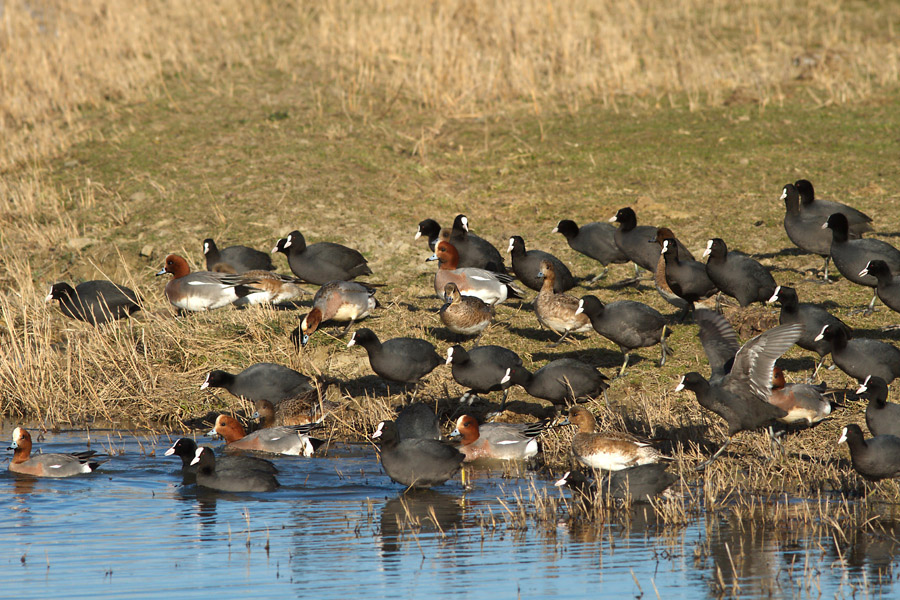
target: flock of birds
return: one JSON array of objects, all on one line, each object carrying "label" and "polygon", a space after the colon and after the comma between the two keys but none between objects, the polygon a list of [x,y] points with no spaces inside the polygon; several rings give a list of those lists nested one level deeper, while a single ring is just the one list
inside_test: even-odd
[{"label": "flock of birds", "polygon": [[[720,455],[737,432],[771,429],[775,424],[812,426],[828,417],[832,409],[825,386],[809,383],[787,384],[775,361],[794,344],[819,355],[814,377],[829,353],[836,366],[861,383],[857,393],[870,397],[865,419],[873,437],[866,439],[858,425],[844,427],[840,441],[848,444],[854,469],[870,481],[900,476],[900,406],[886,402],[889,384],[900,375],[900,350],[885,341],[855,337],[850,327],[818,305],[800,302],[795,289],[777,284],[768,269],[749,256],[730,249],[721,238],[710,239],[700,263],[669,229],[638,224],[634,210],[626,206],[609,221],[579,225],[562,219],[552,231],[563,235],[571,248],[601,263],[604,277],[609,264],[630,262],[650,272],[661,297],[682,311],[676,321],[640,301],[622,300],[605,304],[594,296],[575,297],[567,293],[578,283],[564,262],[542,250],[527,250],[521,236],[508,239],[509,268],[495,246],[469,231],[468,219],[460,214],[448,228],[428,218],[420,223],[415,238],[425,237],[437,263],[434,291],[444,302],[439,319],[454,335],[475,340],[469,348],[456,343],[442,357],[428,340],[405,337],[382,340],[369,328],[354,330],[347,345],[364,347],[373,371],[384,380],[414,386],[440,364],[450,364],[453,379],[468,391],[460,399],[459,415],[476,395],[502,390],[501,411],[511,386],[520,385],[531,395],[568,408],[568,419],[554,425],[548,420],[530,424],[482,423],[463,413],[456,422],[457,445],[443,440],[437,416],[426,404],[412,402],[392,421],[383,421],[372,437],[379,440],[382,467],[390,478],[408,487],[430,487],[451,479],[464,461],[484,459],[523,460],[539,453],[538,436],[550,426],[573,425],[572,454],[582,465],[606,472],[602,483],[572,472],[556,483],[641,500],[660,494],[676,480],[666,469],[667,458],[645,439],[597,432],[594,415],[575,403],[604,394],[609,382],[595,367],[571,357],[554,360],[532,373],[512,349],[478,343],[500,303],[526,295],[520,285],[538,292],[532,304],[539,323],[559,336],[554,347],[573,334],[595,331],[618,345],[624,357],[618,375],[626,371],[632,351],[659,345],[660,366],[672,352],[666,340],[673,328],[691,316],[699,326],[699,336],[710,363],[710,378],[693,371],[684,375],[675,389],[693,391],[700,405],[727,421],[729,439],[700,469]],[[207,270],[192,273],[185,258],[169,254],[159,275],[172,274],[164,289],[170,303],[184,313],[244,304],[291,302],[305,294],[302,283],[319,285],[310,309],[291,336],[299,350],[324,323],[346,323],[342,335],[378,307],[374,288],[353,280],[372,274],[365,258],[355,249],[326,241],[308,245],[299,231],[279,240],[272,252],[285,254],[293,276],[275,274],[270,255],[242,245],[219,250],[210,238],[203,242]],[[872,230],[870,217],[846,205],[816,198],[811,182],[801,180],[783,187],[785,233],[799,249],[824,256],[823,281],[829,281],[829,261],[849,281],[875,289],[867,311],[872,311],[876,297],[893,310],[900,311],[900,249],[863,235]],[[253,403],[263,427],[248,434],[241,423],[228,415],[218,416],[213,432],[225,439],[225,449],[311,456],[321,442],[311,435],[320,424],[310,399],[321,398],[321,383],[281,365],[260,362],[237,374],[213,370],[201,387],[221,387]],[[199,485],[227,491],[266,491],[278,486],[273,464],[258,457],[227,454],[221,457],[183,437],[165,453],[181,456],[185,476]],[[63,314],[98,326],[141,309],[141,300],[131,289],[106,281],[88,281],[75,287],[54,283],[47,300],[57,299]],[[66,476],[92,471],[98,464],[92,453],[31,455],[31,438],[21,426],[13,432],[12,471],[38,476]],[[744,307],[756,302],[780,304],[780,324],[741,345],[732,326],[717,310],[723,293]]]}]

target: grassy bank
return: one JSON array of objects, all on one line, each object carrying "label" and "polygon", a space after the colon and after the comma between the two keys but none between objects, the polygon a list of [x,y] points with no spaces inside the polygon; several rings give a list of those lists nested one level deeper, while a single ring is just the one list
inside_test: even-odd
[{"label": "grassy bank", "polygon": [[[198,390],[209,369],[239,370],[257,361],[273,361],[345,381],[328,394],[339,406],[334,433],[343,439],[361,437],[402,400],[372,376],[362,350],[320,332],[300,355],[286,337],[302,313],[270,309],[226,310],[174,319],[155,273],[167,252],[181,253],[200,267],[204,237],[270,250],[276,239],[297,228],[311,241],[332,240],[358,248],[370,260],[383,309],[368,323],[383,339],[406,334],[431,340],[442,354],[452,342],[440,326],[425,245],[412,239],[419,221],[430,216],[447,225],[460,212],[468,215],[474,232],[503,248],[510,234],[564,259],[578,276],[594,275],[598,268],[550,232],[559,219],[606,220],[621,206],[634,206],[641,223],[670,226],[697,255],[713,235],[771,265],[778,283],[796,285],[803,301],[821,301],[863,334],[893,339],[878,328],[895,320],[884,308],[871,317],[850,314],[870,293],[843,280],[826,287],[809,280],[821,258],[795,253],[782,228],[781,185],[806,176],[823,196],[846,201],[875,216],[877,230],[892,242],[900,187],[896,157],[900,154],[896,53],[887,51],[897,10],[890,2],[877,10],[812,2],[800,12],[784,14],[760,4],[747,15],[732,4],[685,2],[666,8],[640,2],[626,15],[605,4],[587,20],[595,29],[578,33],[587,2],[548,16],[546,4],[528,5],[514,21],[509,5],[443,4],[426,14],[404,2],[366,5],[348,2],[274,9],[262,3],[212,17],[183,9],[193,37],[181,39],[178,20],[146,44],[182,39],[185,48],[163,61],[151,46],[133,57],[153,55],[141,84],[105,98],[99,85],[81,84],[94,101],[63,96],[28,128],[18,116],[3,121],[31,154],[10,143],[3,164],[12,166],[0,184],[2,202],[0,415],[55,426],[106,418],[123,424],[172,426],[210,410],[238,410],[235,398]],[[662,370],[655,365],[656,349],[637,352],[632,367],[610,390],[611,407],[593,406],[607,427],[631,426],[663,440],[664,448],[690,465],[724,439],[722,422],[699,408],[691,395],[671,393],[682,372],[708,369],[693,326],[677,326],[671,340],[676,353]],[[860,422],[861,403],[851,402],[829,423],[787,439],[787,457],[772,469],[762,434],[742,434],[734,452],[742,459],[722,461],[706,479],[706,493],[716,497],[738,478],[748,490],[816,493],[850,486],[845,450],[833,446],[844,422]],[[510,303],[482,340],[517,350],[533,370],[558,356],[577,356],[610,374],[622,361],[615,346],[592,335],[554,350],[527,303]],[[66,319],[43,301],[51,282],[107,278],[133,286],[146,300],[142,317],[99,330]],[[607,281],[571,293],[635,299],[672,313],[650,284],[611,290],[631,267],[615,266]],[[447,408],[461,391],[441,366],[418,396]],[[794,380],[805,377],[815,363],[808,353],[792,349],[786,362]],[[809,50],[829,58],[798,74],[792,58]],[[546,444],[550,461],[564,461],[567,438],[556,436]],[[534,413],[547,409],[516,389],[513,408]],[[823,373],[828,383],[847,388],[851,381],[837,370]],[[777,316],[777,308],[753,310],[751,320]],[[109,79],[130,63],[109,59]],[[248,24],[253,13],[272,16],[260,27]],[[676,49],[674,32],[694,33]],[[39,130],[54,140],[46,145],[33,142]]]}]

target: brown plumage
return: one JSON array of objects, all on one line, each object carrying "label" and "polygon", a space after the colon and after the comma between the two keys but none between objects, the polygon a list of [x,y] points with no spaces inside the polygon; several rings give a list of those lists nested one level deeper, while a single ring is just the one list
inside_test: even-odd
[{"label": "brown plumage", "polygon": [[561,336],[553,345],[557,345],[572,332],[586,332],[592,330],[591,322],[588,316],[578,312],[579,304],[579,299],[567,294],[554,292],[555,272],[552,263],[543,259],[540,264],[540,275],[543,279],[543,285],[534,302],[534,306],[538,321],[545,327],[557,333]]},{"label": "brown plumage", "polygon": [[588,410],[580,407],[572,407],[569,413],[569,422],[579,428],[572,440],[572,451],[577,460],[587,466],[611,471],[615,471],[638,465],[654,463],[668,459],[648,443],[623,436],[612,437],[596,433],[596,420]]},{"label": "brown plumage", "polygon": [[476,345],[484,330],[490,323],[494,315],[494,310],[479,298],[472,296],[463,296],[454,282],[448,282],[444,288],[444,297],[445,303],[440,310],[440,318],[442,322],[450,331],[462,335],[478,335],[475,341]]}]

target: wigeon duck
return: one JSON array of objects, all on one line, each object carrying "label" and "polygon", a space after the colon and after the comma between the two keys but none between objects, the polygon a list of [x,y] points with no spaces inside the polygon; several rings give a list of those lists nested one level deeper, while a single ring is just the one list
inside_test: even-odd
[{"label": "wigeon duck", "polygon": [[702,257],[708,257],[706,265],[706,272],[710,279],[721,292],[738,300],[741,307],[745,307],[754,302],[765,303],[772,295],[776,287],[774,279],[767,269],[757,261],[743,254],[736,252],[729,252],[726,243],[720,238],[712,238],[708,242]]},{"label": "wigeon duck", "polygon": [[259,492],[272,491],[280,485],[274,475],[270,472],[242,465],[238,466],[232,465],[224,466],[216,459],[212,449],[205,447],[199,447],[190,465],[196,466],[196,481],[199,486],[220,491],[231,492]]},{"label": "wigeon duck", "polygon": [[307,435],[314,426],[307,425],[298,427],[272,427],[258,430],[250,434],[246,434],[244,429],[240,422],[227,415],[221,414],[217,417],[214,427],[208,434],[213,437],[220,436],[226,441],[226,450],[250,450],[278,454],[305,456],[312,456],[317,448],[323,442]]},{"label": "wigeon duck", "polygon": [[838,443],[847,443],[850,452],[853,468],[864,478],[871,481],[877,481],[887,478],[895,478],[900,476],[900,438],[893,435],[878,435],[865,441],[861,428],[855,424],[850,424],[843,428]]},{"label": "wigeon duck", "polygon": [[498,273],[506,273],[506,269],[502,255],[491,243],[469,232],[468,220],[465,215],[459,214],[455,219],[452,226],[449,230],[445,228],[439,232],[439,241],[446,241],[454,246],[459,254],[459,266],[466,268],[479,268]]},{"label": "wigeon duck", "polygon": [[832,349],[831,355],[834,362],[843,372],[861,382],[871,375],[879,376],[889,385],[900,373],[900,351],[892,344],[869,338],[858,338],[848,339],[847,333],[843,328],[830,325],[825,325],[815,340],[824,339],[830,342]]},{"label": "wigeon duck", "polygon": [[677,477],[666,470],[667,465],[662,462],[635,466],[617,471],[604,473],[599,480],[591,480],[579,471],[566,472],[554,485],[558,487],[567,486],[578,496],[579,500],[591,506],[598,501],[607,502],[611,500],[641,502],[651,502],[658,496],[662,494],[677,481]]},{"label": "wigeon duck", "polygon": [[[310,293],[301,286],[302,280],[297,278],[280,274],[266,270],[249,270],[236,274],[234,280],[237,284],[252,287],[253,291],[235,302],[236,306],[263,304],[279,304],[291,302],[297,300],[301,297]],[[225,272],[220,270],[222,263],[217,264],[217,272]]]},{"label": "wigeon duck", "polygon": [[140,301],[134,291],[126,287],[103,280],[93,280],[79,284],[74,288],[66,282],[56,282],[51,287],[46,302],[58,299],[61,312],[68,317],[86,322],[92,325],[102,325],[110,321],[126,317],[141,309]]},{"label": "wigeon duck", "polygon": [[814,218],[806,218],[801,215],[799,194],[795,186],[789,183],[784,186],[780,198],[785,204],[785,214],[783,222],[784,229],[793,244],[804,251],[820,255],[824,258],[824,281],[829,282],[828,273],[829,263],[831,259],[830,250],[832,241],[832,237],[828,231],[822,229],[822,223],[828,217]]},{"label": "wigeon duck", "polygon": [[723,446],[707,461],[697,468],[703,469],[714,461],[730,443],[733,436],[742,431],[752,431],[770,425],[776,420],[786,416],[786,411],[767,402],[772,385],[774,362],[795,343],[802,331],[801,324],[781,325],[756,336],[738,348],[737,336],[728,321],[720,314],[701,309],[697,314],[697,322],[700,327],[699,335],[713,372],[709,381],[697,372],[688,373],[682,377],[675,391],[686,389],[694,392],[700,405],[726,420],[728,425],[728,438]]},{"label": "wigeon duck", "polygon": [[769,403],[779,407],[787,413],[784,417],[778,418],[779,422],[787,425],[798,424],[805,424],[811,426],[829,417],[832,410],[831,403],[822,395],[827,391],[827,386],[823,383],[816,385],[801,383],[787,384],[782,368],[774,367],[772,389],[768,399]]},{"label": "wigeon duck", "polygon": [[572,249],[601,263],[604,267],[603,271],[587,283],[592,283],[606,276],[609,264],[619,264],[629,262],[628,258],[618,247],[615,242],[615,232],[616,228],[608,223],[598,222],[593,222],[585,224],[580,227],[572,220],[565,219],[558,222],[552,233],[559,233],[563,235]]},{"label": "wigeon duck", "polygon": [[390,479],[409,488],[426,488],[441,484],[453,477],[460,468],[465,456],[455,448],[447,443],[431,439],[418,438],[401,440],[396,424],[392,421],[382,421],[372,437],[380,440],[380,451],[382,467]]},{"label": "wigeon duck", "polygon": [[[191,483],[196,481],[197,466],[190,463],[195,459],[198,446],[194,440],[189,438],[180,438],[174,442],[172,446],[165,451],[164,456],[176,455],[182,460],[182,472],[186,483]],[[237,469],[256,470],[274,474],[278,473],[278,469],[270,461],[255,457],[240,455],[220,456],[215,463],[219,470]]]},{"label": "wigeon duck", "polygon": [[348,322],[340,336],[345,335],[356,320],[367,317],[378,304],[374,296],[376,290],[356,282],[340,281],[331,281],[322,286],[316,293],[313,299],[313,306],[309,313],[302,318],[299,326],[292,334],[292,339],[297,336],[302,347],[308,343],[310,337],[318,328],[321,323],[327,321]]},{"label": "wigeon duck", "polygon": [[873,231],[872,218],[858,210],[843,203],[816,198],[813,184],[808,180],[803,179],[793,182],[800,199],[800,210],[801,216],[822,222],[835,213],[842,213],[848,220],[850,233],[860,236],[865,233]]},{"label": "wigeon duck", "polygon": [[552,264],[555,276],[553,290],[558,293],[564,292],[574,287],[577,283],[564,263],[551,254],[538,250],[526,250],[524,240],[521,236],[511,236],[509,242],[507,250],[511,257],[512,269],[518,279],[526,286],[533,290],[540,291],[545,283],[540,275],[542,261],[547,261]]},{"label": "wigeon duck", "polygon": [[394,421],[401,439],[426,439],[441,440],[441,433],[438,418],[433,408],[423,403],[416,402],[410,404],[403,408]]},{"label": "wigeon duck", "polygon": [[535,313],[540,324],[561,336],[552,346],[557,346],[571,333],[577,333],[586,332],[592,329],[591,322],[588,316],[578,312],[579,302],[576,297],[560,292],[555,291],[556,274],[554,264],[546,259],[540,261],[539,278],[543,279],[543,285],[534,301]]},{"label": "wigeon duck", "polygon": [[817,353],[820,358],[811,377],[815,378],[827,355],[832,352],[832,344],[826,338],[817,339],[819,333],[826,324],[843,329],[848,339],[852,336],[851,328],[823,308],[814,304],[800,303],[795,289],[787,286],[778,286],[767,302],[780,304],[781,308],[779,320],[781,325],[797,323],[803,325],[803,332],[796,344],[800,347]]},{"label": "wigeon duck", "polygon": [[876,279],[876,296],[887,306],[892,310],[896,312],[900,312],[900,274],[894,275],[885,261],[876,259],[877,260],[870,260],[865,267],[859,272],[860,278],[869,275]]},{"label": "wigeon duck", "polygon": [[511,376],[519,385],[523,386],[529,395],[549,401],[554,404],[564,404],[582,400],[595,398],[606,391],[609,386],[606,382],[607,378],[594,367],[577,359],[569,358],[562,358],[551,361],[533,373],[529,373],[525,368],[514,367],[513,371],[524,371],[523,377],[516,377],[514,372]]},{"label": "wigeon duck", "polygon": [[201,385],[200,390],[210,387],[224,388],[235,396],[240,397],[252,402],[261,399],[277,403],[287,399],[316,393],[316,388],[308,377],[294,370],[279,364],[269,363],[255,363],[237,374],[232,374],[226,371],[218,370],[211,371]]},{"label": "wigeon duck", "polygon": [[256,270],[274,270],[270,254],[242,245],[228,247],[222,250],[218,249],[213,239],[208,238],[203,241],[203,252],[205,256],[207,271],[215,271],[217,265],[225,264],[233,273],[241,273]]},{"label": "wigeon duck", "polygon": [[476,296],[462,296],[455,282],[448,282],[444,289],[444,297],[445,303],[441,308],[439,314],[441,321],[451,332],[465,336],[477,335],[474,342],[476,346],[482,334],[494,316],[494,309]]},{"label": "wigeon duck", "polygon": [[462,440],[459,449],[465,456],[465,461],[469,462],[479,459],[524,460],[536,455],[540,449],[536,437],[549,427],[549,420],[526,424],[504,423],[487,423],[480,425],[476,419],[468,415],[461,415],[457,421],[455,430],[450,437],[458,437]]},{"label": "wigeon duck", "polygon": [[478,297],[487,304],[495,305],[504,301],[509,297],[520,298],[521,294],[515,287],[511,285],[512,277],[507,275],[493,272],[484,269],[467,267],[459,267],[459,255],[456,249],[451,243],[444,241],[439,241],[434,254],[428,260],[439,260],[439,268],[435,275],[434,286],[435,292],[439,297],[443,297],[445,285],[451,282],[456,284],[461,294]]},{"label": "wigeon duck", "polygon": [[717,289],[707,274],[705,264],[689,259],[680,259],[677,245],[668,239],[663,241],[662,254],[665,258],[666,268],[665,274],[667,283],[672,291],[687,303],[687,305],[678,320],[682,321],[694,311],[694,304],[716,293]]},{"label": "wigeon duck", "polygon": [[396,338],[381,342],[373,331],[366,327],[355,332],[346,346],[360,345],[366,350],[372,370],[382,379],[404,383],[416,383],[444,361],[436,352],[432,344],[426,340],[406,337]]},{"label": "wigeon duck", "polygon": [[638,348],[660,345],[660,357],[659,366],[663,366],[669,351],[666,341],[669,332],[666,318],[654,308],[639,302],[627,300],[613,302],[605,305],[594,296],[587,295],[578,300],[577,313],[586,316],[594,330],[600,335],[617,344],[624,355],[624,360],[619,372],[619,377],[625,372],[631,352]]},{"label": "wigeon duck", "polygon": [[273,251],[286,254],[291,271],[298,277],[313,284],[322,285],[335,280],[348,281],[358,277],[373,274],[365,258],[356,250],[333,242],[319,242],[307,246],[305,239],[299,231],[295,230],[278,241]]},{"label": "wigeon duck", "polygon": [[620,437],[610,437],[596,432],[596,420],[588,410],[580,407],[572,407],[569,412],[568,422],[579,428],[571,442],[572,453],[579,462],[589,467],[611,471],[616,471],[638,465],[656,463],[662,460],[670,460],[648,443],[634,439],[628,439],[624,436]]},{"label": "wigeon duck", "polygon": [[617,247],[637,266],[654,273],[658,262],[659,250],[654,243],[657,233],[657,227],[643,225],[638,227],[636,214],[631,207],[623,207],[617,211],[616,215],[608,220],[612,223],[618,223],[619,225],[615,232],[614,237]]},{"label": "wigeon duck", "polygon": [[[877,288],[878,281],[875,276],[868,273],[866,267],[870,260],[882,260],[889,267],[891,274],[896,275],[900,274],[900,250],[883,241],[874,239],[851,239],[849,235],[849,224],[846,216],[841,213],[833,213],[821,227],[830,229],[833,237],[830,252],[835,266],[842,275],[850,281],[868,287]],[[872,312],[877,296],[875,292],[867,308],[868,313]]]},{"label": "wigeon duck", "polygon": [[268,400],[258,399],[253,402],[255,411],[250,418],[258,420],[262,428],[267,428],[279,426],[285,426],[289,427],[312,424],[317,422],[316,413],[315,395],[311,394],[281,401],[277,405]]},{"label": "wigeon duck", "polygon": [[164,268],[155,275],[170,273],[175,277],[165,285],[165,294],[172,305],[184,311],[195,312],[221,308],[254,291],[251,287],[238,284],[234,275],[202,271],[192,273],[186,260],[181,256],[170,254],[165,259]]},{"label": "wigeon duck", "polygon": [[501,404],[505,404],[510,386],[519,383],[512,375],[517,373],[521,376],[524,370],[521,358],[513,351],[503,347],[492,345],[475,347],[467,352],[460,344],[448,348],[446,363],[451,365],[452,376],[456,382],[469,389],[461,398],[461,401],[472,400],[474,394],[505,390]]},{"label": "wigeon duck", "polygon": [[22,427],[18,427],[13,430],[12,443],[9,449],[14,449],[14,455],[8,466],[9,471],[38,477],[68,477],[94,471],[103,461],[90,460],[97,452],[87,451],[69,454],[50,453],[38,455],[31,457],[32,441],[30,433]]},{"label": "wigeon duck", "polygon": [[433,252],[435,251],[435,247],[439,240],[439,235],[441,231],[441,228],[438,222],[429,218],[422,221],[418,224],[416,233],[414,239],[417,240],[424,235],[429,248]]},{"label": "wigeon duck", "polygon": [[900,405],[887,402],[888,394],[888,386],[882,378],[875,376],[868,376],[856,391],[856,395],[867,394],[869,400],[866,410],[866,423],[869,430],[873,435],[894,435],[900,437]]}]

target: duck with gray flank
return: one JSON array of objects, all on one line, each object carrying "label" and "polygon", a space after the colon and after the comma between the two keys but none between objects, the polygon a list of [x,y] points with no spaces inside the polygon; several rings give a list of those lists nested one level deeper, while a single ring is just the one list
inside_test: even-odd
[{"label": "duck with gray flank", "polygon": [[465,456],[451,445],[441,441],[421,438],[401,439],[397,426],[393,421],[382,421],[371,437],[380,440],[380,456],[383,469],[390,479],[409,488],[427,488],[444,483],[458,472]]},{"label": "duck with gray flank", "polygon": [[367,317],[378,305],[375,295],[375,289],[356,282],[344,281],[331,281],[320,287],[313,299],[313,304],[310,312],[303,317],[299,326],[290,335],[296,347],[306,346],[310,337],[319,327],[321,323],[329,321],[348,323],[338,337],[344,337],[355,321]]},{"label": "duck with gray flank", "polygon": [[551,261],[541,260],[538,276],[543,279],[543,285],[533,304],[538,321],[543,326],[560,335],[559,339],[551,345],[554,347],[561,343],[570,333],[581,333],[590,331],[592,328],[590,320],[587,315],[582,314],[578,311],[579,301],[576,297],[560,292],[554,291],[556,278],[555,267]]},{"label": "duck with gray flank", "polygon": [[862,477],[873,482],[885,479],[892,479],[900,476],[900,438],[893,435],[878,435],[866,440],[859,425],[850,424],[843,428],[838,443],[847,443],[850,453],[852,466]]},{"label": "duck with gray flank", "polygon": [[312,284],[323,285],[334,280],[347,281],[373,274],[361,252],[343,245],[331,242],[320,242],[308,245],[300,231],[295,230],[278,241],[272,252],[279,252],[285,254],[292,272],[298,277]]},{"label": "duck with gray flank", "polygon": [[187,261],[181,256],[170,254],[165,259],[163,269],[156,273],[157,277],[169,273],[174,277],[165,285],[165,294],[171,304],[182,311],[195,312],[217,309],[228,305],[245,296],[258,290],[250,286],[240,284],[236,275],[225,274],[206,271],[191,272]]},{"label": "duck with gray flank", "polygon": [[226,441],[226,450],[249,450],[268,453],[311,457],[323,441],[311,437],[307,434],[320,425],[314,424],[292,427],[272,427],[256,430],[248,435],[240,422],[228,415],[221,414],[217,416],[213,429],[207,434],[214,438],[220,437]]},{"label": "duck with gray flank", "polygon": [[512,236],[509,240],[507,251],[511,256],[512,269],[518,279],[526,286],[535,291],[541,290],[544,282],[540,276],[542,261],[547,261],[551,263],[556,277],[554,283],[553,290],[558,293],[564,292],[576,286],[576,281],[564,263],[551,254],[538,250],[526,250],[524,240],[521,236]]},{"label": "duck with gray flank", "polygon": [[511,276],[477,268],[467,268],[459,267],[459,256],[457,250],[451,243],[444,241],[439,241],[434,254],[427,261],[439,261],[439,267],[435,274],[434,285],[435,293],[442,298],[447,283],[454,282],[462,295],[477,297],[487,304],[492,306],[504,302],[508,297],[521,298],[521,291],[512,285],[513,278]]},{"label": "duck with gray flank", "polygon": [[609,223],[603,222],[596,222],[586,223],[580,227],[572,220],[567,219],[559,221],[551,233],[560,233],[565,237],[570,248],[601,263],[604,270],[587,283],[592,283],[606,276],[609,264],[621,264],[629,262],[629,258],[619,249],[615,242],[615,234],[616,228]]},{"label": "duck with gray flank", "polygon": [[220,251],[212,238],[208,238],[203,241],[203,251],[206,263],[206,270],[215,272],[217,265],[224,264],[234,273],[243,273],[247,271],[260,270],[272,271],[274,267],[270,254],[242,245],[230,246]]},{"label": "duck with gray flank", "polygon": [[40,477],[63,478],[85,473],[92,473],[103,461],[93,460],[96,451],[87,451],[68,454],[52,453],[41,453],[31,457],[32,445],[32,439],[30,433],[22,427],[15,427],[12,436],[12,445],[8,448],[14,450],[14,455],[8,466],[8,470],[15,473]]},{"label": "duck with gray flank", "polygon": [[476,419],[468,415],[463,415],[458,418],[455,431],[451,434],[451,438],[460,438],[461,442],[459,449],[466,456],[465,463],[480,459],[524,460],[536,456],[540,449],[537,438],[549,425],[549,419],[534,423],[485,423],[480,425]]},{"label": "duck with gray flank", "polygon": [[94,326],[102,325],[110,321],[127,317],[142,308],[137,294],[129,288],[103,280],[93,280],[80,283],[74,288],[66,282],[56,282],[51,287],[46,302],[58,299],[61,312],[68,317],[86,322]]},{"label": "duck with gray flank", "polygon": [[816,385],[805,383],[787,383],[783,371],[780,367],[774,367],[772,390],[767,401],[787,412],[786,416],[776,419],[781,423],[787,425],[802,424],[812,426],[830,417],[832,409],[831,403],[824,396],[828,389],[824,382]]}]

